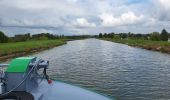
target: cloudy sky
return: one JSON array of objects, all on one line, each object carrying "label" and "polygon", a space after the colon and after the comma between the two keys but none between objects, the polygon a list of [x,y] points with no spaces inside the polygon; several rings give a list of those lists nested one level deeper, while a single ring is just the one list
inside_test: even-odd
[{"label": "cloudy sky", "polygon": [[146,33],[156,31],[160,31],[165,28],[170,31],[170,0],[0,0],[0,30],[11,36],[15,34],[29,33],[33,33],[48,32],[56,34],[74,35],[83,34],[97,34],[100,32],[125,32]]}]

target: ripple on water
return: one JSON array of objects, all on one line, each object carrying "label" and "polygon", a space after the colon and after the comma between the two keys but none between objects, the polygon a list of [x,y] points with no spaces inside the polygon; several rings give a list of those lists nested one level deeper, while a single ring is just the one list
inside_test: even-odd
[{"label": "ripple on water", "polygon": [[119,100],[170,100],[170,66],[169,68],[170,62],[170,57],[169,55],[137,48],[132,47],[125,45],[106,41],[94,39],[88,39],[82,40],[70,41],[65,45],[48,50],[34,55],[50,61],[50,68],[48,71],[51,77],[55,78],[57,80],[61,80],[79,85],[100,92],[109,96],[115,97]]}]

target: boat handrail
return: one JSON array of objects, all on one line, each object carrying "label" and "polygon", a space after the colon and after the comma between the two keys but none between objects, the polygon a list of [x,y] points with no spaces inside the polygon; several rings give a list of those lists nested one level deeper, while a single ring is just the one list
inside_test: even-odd
[{"label": "boat handrail", "polygon": [[0,64],[0,67],[6,67],[10,64]]}]

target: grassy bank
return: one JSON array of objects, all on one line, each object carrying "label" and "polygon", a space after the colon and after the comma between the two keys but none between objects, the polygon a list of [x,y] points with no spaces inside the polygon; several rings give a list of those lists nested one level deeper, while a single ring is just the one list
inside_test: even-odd
[{"label": "grassy bank", "polygon": [[145,40],[135,39],[137,40],[129,39],[115,39],[107,38],[103,38],[101,39],[114,42],[126,44],[130,46],[133,46],[143,48],[149,50],[157,51],[165,53],[170,53],[170,42],[164,41],[157,41]]},{"label": "grassy bank", "polygon": [[14,57],[21,56],[31,53],[40,51],[50,48],[61,45],[65,44],[67,40],[63,39],[59,39],[57,40],[42,40],[28,41],[24,42],[8,43],[0,43],[0,60],[3,60]]}]

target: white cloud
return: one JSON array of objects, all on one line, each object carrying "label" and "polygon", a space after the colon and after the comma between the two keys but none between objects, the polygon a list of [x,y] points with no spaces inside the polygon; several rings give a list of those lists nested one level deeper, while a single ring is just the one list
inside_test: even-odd
[{"label": "white cloud", "polygon": [[170,9],[170,0],[158,0],[162,5],[165,9]]},{"label": "white cloud", "polygon": [[168,0],[151,0],[153,5],[152,4],[151,9],[150,11],[149,9],[150,13],[149,15],[150,15],[156,19],[158,20],[156,21],[170,21],[170,12],[169,14],[170,10],[170,1]]},{"label": "white cloud", "polygon": [[143,20],[144,16],[142,15],[138,16],[136,15],[132,12],[126,12],[128,13],[124,13],[120,16],[117,16],[117,17],[111,14],[103,14],[98,17],[100,17],[102,21],[101,25],[107,27],[114,27],[118,26],[123,25],[135,24]]},{"label": "white cloud", "polygon": [[89,27],[88,28],[92,27],[96,27],[96,24],[94,23],[90,23],[87,19],[83,18],[77,18],[75,22],[74,22],[71,24],[77,27],[85,28]]}]

